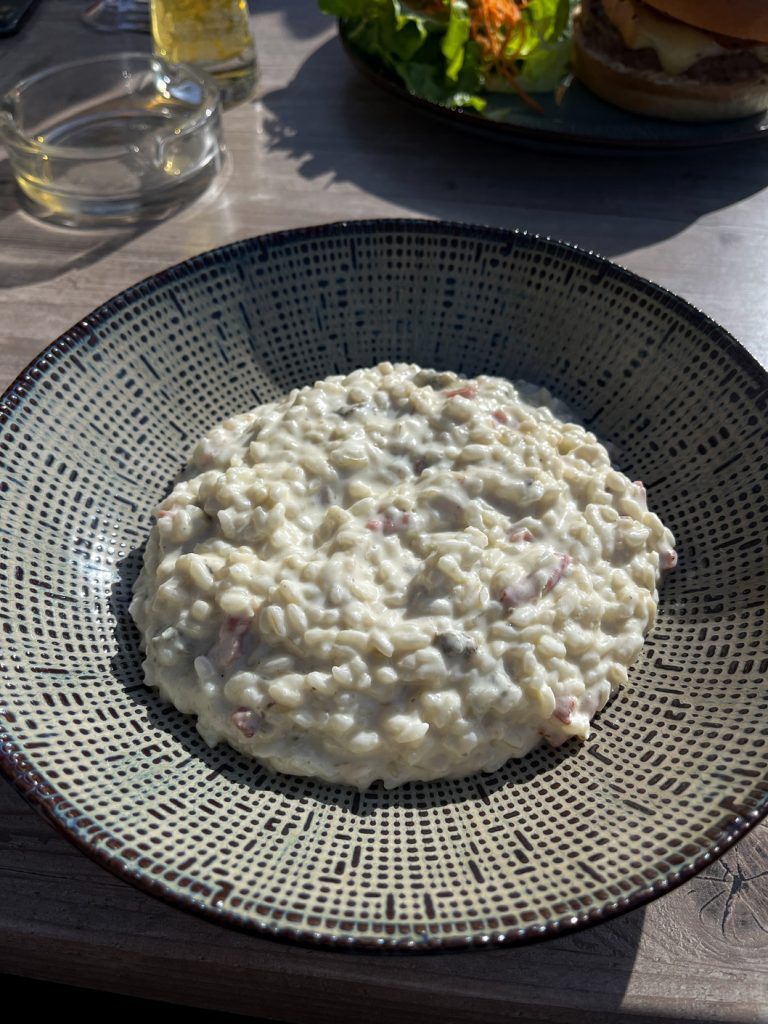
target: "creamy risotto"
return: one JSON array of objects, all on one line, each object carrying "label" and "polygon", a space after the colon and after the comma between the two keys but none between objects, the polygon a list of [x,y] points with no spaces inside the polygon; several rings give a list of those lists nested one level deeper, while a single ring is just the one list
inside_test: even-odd
[{"label": "creamy risotto", "polygon": [[483,376],[471,380],[410,365],[384,364],[329,379],[224,422],[198,444],[180,481],[159,507],[130,609],[145,643],[145,679],[180,710],[197,715],[199,732],[210,745],[223,741],[279,771],[363,787],[381,779],[388,788],[407,781],[461,776],[521,757],[542,741],[554,745],[589,735],[590,721],[623,682],[655,617],[659,571],[675,565],[674,538],[647,506],[644,487],[613,468],[607,450],[586,429],[558,418],[546,393],[534,397],[505,380]]}]

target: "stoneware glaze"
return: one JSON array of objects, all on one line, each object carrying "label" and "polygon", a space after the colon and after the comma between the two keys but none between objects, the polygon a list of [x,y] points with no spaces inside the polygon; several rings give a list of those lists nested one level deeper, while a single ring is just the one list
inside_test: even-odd
[{"label": "stoneware glaze", "polygon": [[[322,944],[410,949],[526,942],[601,921],[667,891],[724,851],[768,810],[768,763],[765,616],[767,376],[727,332],[677,297],[592,254],[544,238],[485,228],[406,220],[337,224],[252,239],[195,257],[118,295],[58,339],[23,372],[1,401],[0,756],[4,773],[47,818],[97,861],[144,889],[223,923]],[[166,494],[196,438],[225,417],[302,385],[384,359],[544,383],[607,443],[623,471],[647,484],[650,505],[675,532],[681,562],[663,584],[659,617],[628,684],[597,718],[590,742],[537,751],[491,775],[365,792],[269,773],[225,747],[209,750],[186,718],[143,686],[138,637],[126,611],[155,503]]]}]

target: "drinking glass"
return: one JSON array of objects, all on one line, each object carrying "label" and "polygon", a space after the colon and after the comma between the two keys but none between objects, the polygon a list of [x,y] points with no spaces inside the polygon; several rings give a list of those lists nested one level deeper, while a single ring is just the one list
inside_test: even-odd
[{"label": "drinking glass", "polygon": [[212,76],[219,87],[225,106],[247,99],[254,87],[257,73],[255,51],[249,23],[247,0],[150,0],[154,53],[169,62],[191,64]]}]

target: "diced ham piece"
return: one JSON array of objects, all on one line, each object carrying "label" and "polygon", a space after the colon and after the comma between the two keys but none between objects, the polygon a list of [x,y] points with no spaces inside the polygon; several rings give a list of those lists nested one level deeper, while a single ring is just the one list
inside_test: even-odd
[{"label": "diced ham piece", "polygon": [[534,540],[534,536],[530,530],[524,527],[513,527],[508,536],[510,541],[514,543],[523,542],[529,542]]},{"label": "diced ham piece", "polygon": [[470,399],[476,398],[477,394],[477,388],[473,385],[466,385],[455,389],[444,391],[447,398],[458,396]]},{"label": "diced ham piece", "polygon": [[576,698],[572,696],[559,696],[556,700],[555,704],[554,717],[567,726],[571,722],[572,715],[576,708],[577,704]]},{"label": "diced ham piece", "polygon": [[537,600],[552,590],[562,578],[571,562],[571,557],[566,554],[556,553],[557,561],[556,567],[548,573],[544,568],[539,568],[517,583],[503,588],[499,597],[499,601],[505,609],[510,611],[524,604]]},{"label": "diced ham piece", "polygon": [[500,409],[496,409],[491,414],[493,418],[502,424],[508,424],[510,421],[510,417],[504,410]]},{"label": "diced ham piece", "polygon": [[220,668],[226,668],[234,662],[241,652],[242,648],[242,639],[249,629],[252,619],[246,618],[228,617],[221,626],[217,642],[209,653],[210,660]]},{"label": "diced ham piece", "polygon": [[633,482],[638,492],[638,501],[643,507],[647,508],[647,492],[644,483],[638,480]]},{"label": "diced ham piece", "polygon": [[538,599],[542,593],[542,586],[537,578],[538,574],[533,573],[514,585],[503,588],[499,597],[499,601],[505,609],[510,611],[522,605]]},{"label": "diced ham piece", "polygon": [[368,520],[365,527],[374,532],[381,532],[386,535],[397,533],[404,531],[408,525],[411,517],[409,512],[395,509],[389,509],[381,514],[380,518]]},{"label": "diced ham piece", "polygon": [[161,519],[170,518],[174,515],[175,511],[174,509],[169,510],[160,510],[157,514],[157,519]]},{"label": "diced ham piece", "polygon": [[660,557],[660,564],[663,570],[668,570],[672,569],[677,565],[678,559],[677,552],[673,549],[668,549],[661,552]]},{"label": "diced ham piece", "polygon": [[233,723],[246,738],[252,738],[260,728],[262,721],[262,717],[256,712],[248,708],[241,707],[230,716]]},{"label": "diced ham piece", "polygon": [[396,532],[400,532],[406,528],[410,521],[410,514],[406,511],[401,512],[386,513],[383,518],[383,532],[387,534]]},{"label": "diced ham piece", "polygon": [[567,570],[572,560],[570,556],[566,554],[561,554],[557,553],[558,563],[555,569],[548,578],[544,587],[543,593],[547,594],[556,586]]}]

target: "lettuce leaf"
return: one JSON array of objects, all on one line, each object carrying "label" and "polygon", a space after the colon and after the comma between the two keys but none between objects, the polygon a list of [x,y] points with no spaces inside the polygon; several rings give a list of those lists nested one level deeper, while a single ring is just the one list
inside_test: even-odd
[{"label": "lettuce leaf", "polygon": [[[470,14],[468,0],[445,0],[444,13],[426,13],[400,0],[319,0],[321,10],[344,21],[348,40],[363,52],[375,58],[397,75],[411,92],[433,102],[482,110],[485,106],[485,67],[480,46],[470,38]],[[553,91],[568,69],[570,15],[574,0],[530,0],[523,13],[522,35],[516,36],[511,56],[512,66],[517,72],[516,82],[527,92]]]},{"label": "lettuce leaf", "polygon": [[470,38],[470,23],[468,6],[463,0],[451,5],[448,23],[441,44],[441,51],[447,62],[445,74],[450,81],[456,81],[463,67],[465,52],[465,47]]}]

